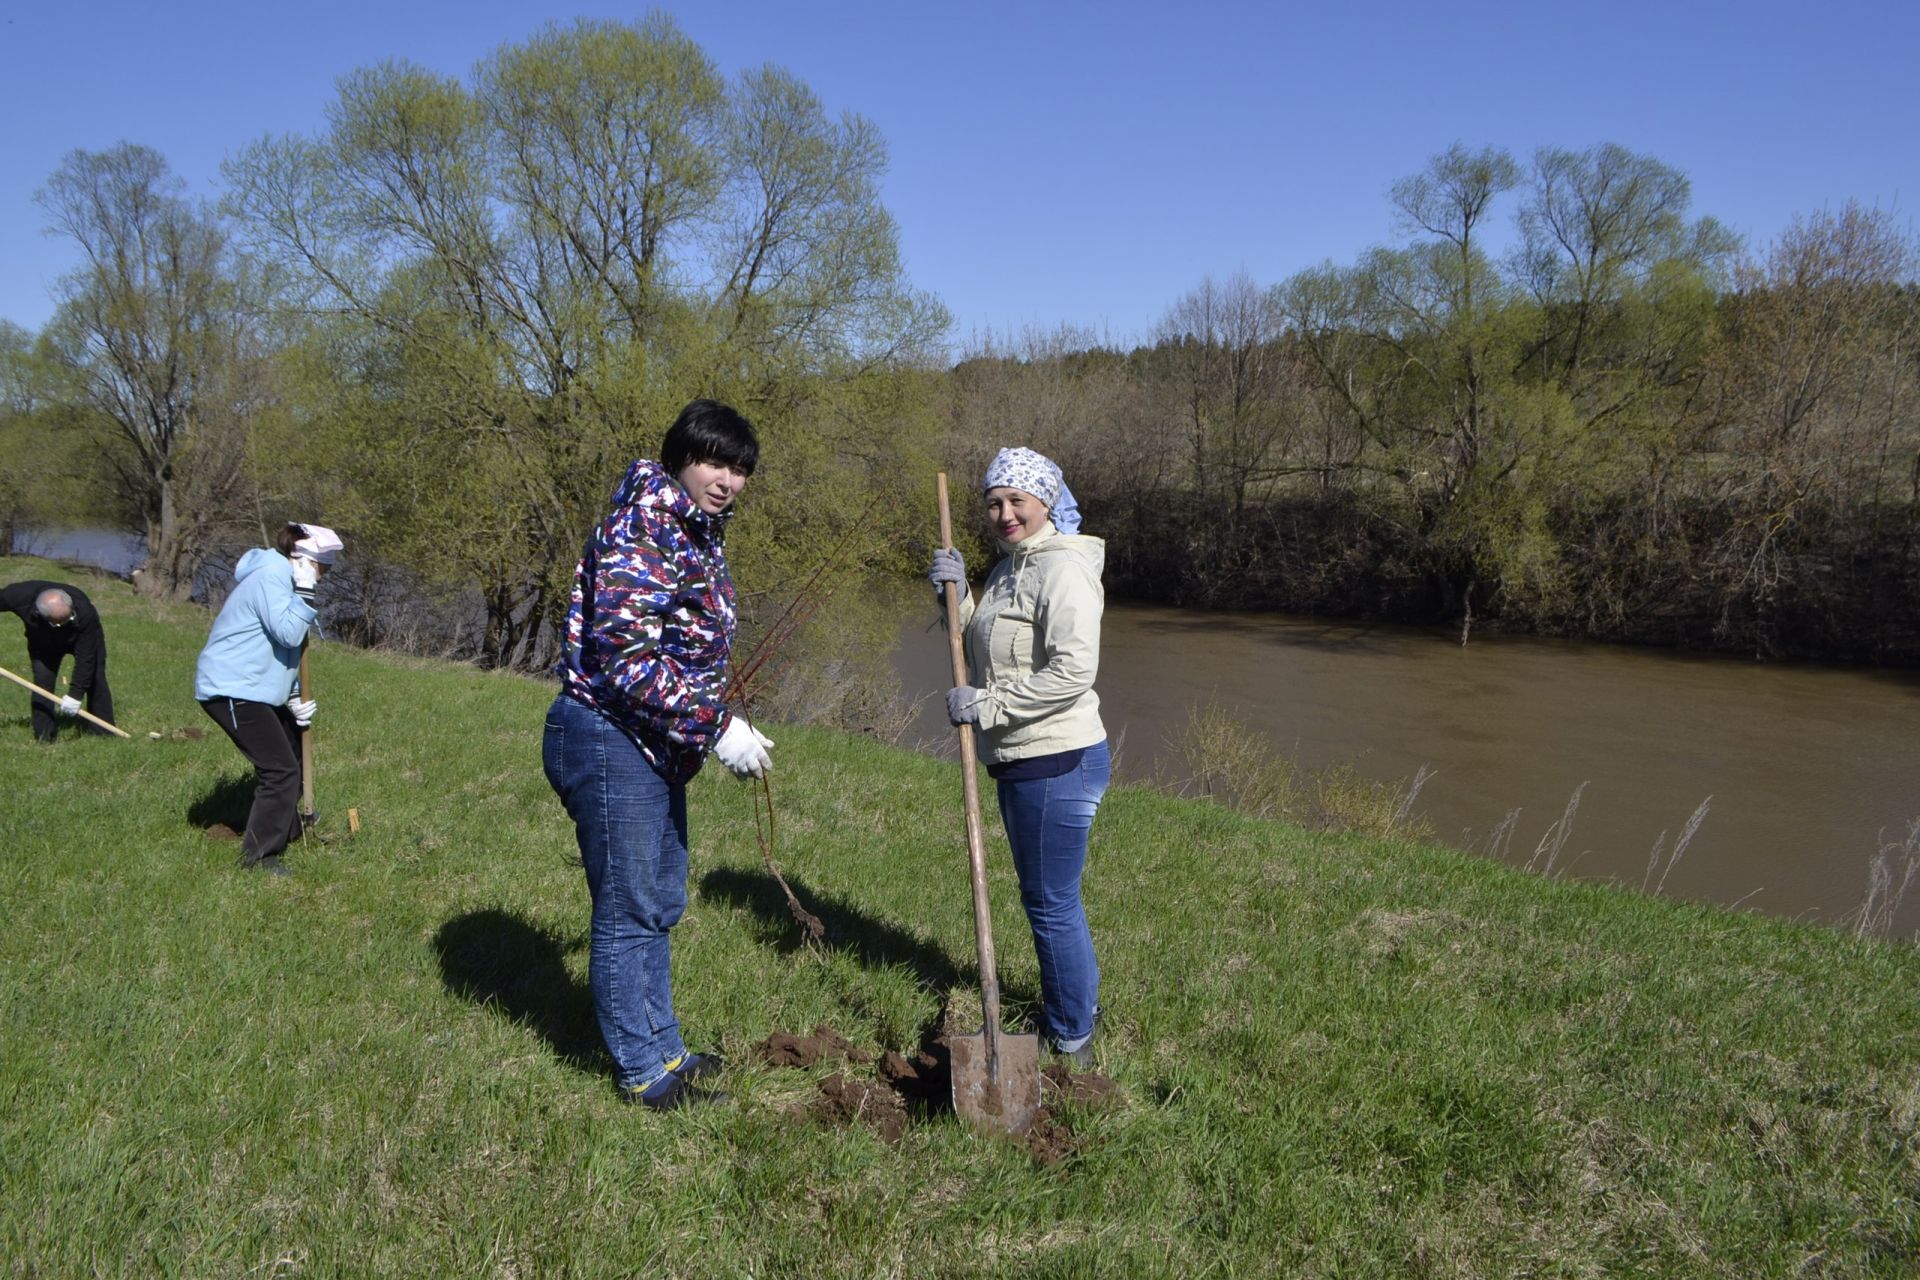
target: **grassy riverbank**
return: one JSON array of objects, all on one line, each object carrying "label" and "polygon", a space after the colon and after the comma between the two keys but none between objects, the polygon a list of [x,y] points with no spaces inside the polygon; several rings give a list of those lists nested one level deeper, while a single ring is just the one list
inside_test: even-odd
[{"label": "grassy riverbank", "polygon": [[[1098,1068],[1121,1086],[1117,1105],[1065,1107],[1073,1153],[1047,1164],[1014,1145],[968,1139],[948,1115],[918,1121],[890,1145],[871,1127],[797,1115],[828,1071],[742,1066],[730,1108],[663,1118],[618,1105],[606,1077],[584,991],[586,903],[567,824],[538,770],[544,683],[328,646],[315,651],[321,802],[334,843],[295,852],[291,879],[239,874],[203,827],[244,814],[246,770],[189,698],[204,613],[146,603],[102,581],[116,703],[134,742],[67,737],[50,750],[31,743],[23,697],[0,700],[0,1100],[0,1260],[16,1275],[1316,1275],[1914,1275],[1920,1255],[1920,952],[1821,929],[1539,878],[1433,847],[1316,835],[1137,789],[1116,791],[1097,823],[1088,887],[1110,1010]],[[831,932],[825,948],[805,949],[761,873],[747,789],[710,775],[693,786],[694,902],[676,938],[679,1005],[691,1038],[745,1060],[762,1037],[828,1024],[868,1051],[912,1050],[939,1018],[942,994],[973,979],[953,766],[839,734],[776,728],[781,861]],[[994,894],[1006,980],[1017,1014],[1034,1001],[1037,978],[1002,855]],[[43,562],[0,560],[0,581],[47,573]],[[17,669],[25,646],[2,632],[0,664]]]}]

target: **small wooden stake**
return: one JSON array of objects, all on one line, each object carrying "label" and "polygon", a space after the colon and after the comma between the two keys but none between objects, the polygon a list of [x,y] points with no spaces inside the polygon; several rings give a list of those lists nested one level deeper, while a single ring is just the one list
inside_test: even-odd
[{"label": "small wooden stake", "polygon": [[357,808],[348,808],[349,836],[356,835],[360,828],[360,821]]}]

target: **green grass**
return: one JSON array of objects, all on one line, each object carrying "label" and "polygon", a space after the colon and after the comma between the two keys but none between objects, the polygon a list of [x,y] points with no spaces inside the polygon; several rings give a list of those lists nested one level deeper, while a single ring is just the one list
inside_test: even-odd
[{"label": "green grass", "polygon": [[[1538,878],[1429,846],[1315,834],[1132,788],[1112,793],[1096,825],[1087,886],[1109,1008],[1099,1067],[1125,1090],[1117,1108],[1069,1111],[1078,1152],[1047,1166],[1009,1143],[969,1139],[950,1116],[916,1124],[898,1144],[794,1114],[819,1074],[752,1066],[730,1073],[735,1106],[663,1118],[615,1101],[584,990],[587,901],[567,823],[538,768],[546,683],[323,645],[313,655],[321,806],[333,831],[358,807],[361,835],[293,855],[290,879],[243,874],[200,827],[244,804],[244,762],[190,700],[204,613],[143,602],[105,581],[87,584],[108,620],[114,695],[132,742],[65,736],[50,750],[30,741],[24,696],[0,698],[0,1256],[7,1274],[181,1276],[1303,1275],[1308,1276],[1913,1275],[1920,1270],[1920,958],[1913,949],[1769,919]],[[793,727],[775,729],[782,865],[833,933],[825,949],[804,949],[761,873],[747,789],[715,775],[693,785],[694,901],[676,937],[677,1000],[691,1040],[743,1059],[762,1036],[827,1023],[869,1049],[912,1048],[938,1019],[945,990],[972,982],[971,932],[954,767],[857,738]],[[994,903],[1012,1016],[1037,998],[1035,969],[997,832]],[[59,574],[39,561],[9,560],[0,580]],[[0,663],[17,670],[25,646],[5,633]]]}]

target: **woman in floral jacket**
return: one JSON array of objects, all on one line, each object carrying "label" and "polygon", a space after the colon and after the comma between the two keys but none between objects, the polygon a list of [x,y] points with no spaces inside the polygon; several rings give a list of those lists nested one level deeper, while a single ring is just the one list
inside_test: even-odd
[{"label": "woman in floral jacket", "polygon": [[685,788],[710,751],[738,776],[761,776],[770,765],[770,741],[722,703],[736,620],[735,601],[724,552],[724,533],[734,502],[757,463],[758,441],[748,420],[726,405],[700,399],[686,406],[664,438],[660,461],[638,459],[614,491],[610,512],[589,538],[575,574],[564,654],[556,667],[563,685],[546,719],[543,752],[546,776],[573,819],[592,902],[588,975],[596,1014],[624,1099],[662,1110],[725,1097],[693,1083],[720,1070],[719,1057],[687,1051],[671,1002],[669,934],[685,910],[688,863]]}]

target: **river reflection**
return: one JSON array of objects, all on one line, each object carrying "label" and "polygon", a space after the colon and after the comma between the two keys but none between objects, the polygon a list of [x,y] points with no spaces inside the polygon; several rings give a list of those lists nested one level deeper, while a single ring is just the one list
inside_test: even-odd
[{"label": "river reflection", "polygon": [[124,577],[147,559],[145,538],[139,534],[89,527],[38,530],[22,529],[16,531],[14,554],[82,564]]},{"label": "river reflection", "polygon": [[[1315,768],[1346,761],[1371,778],[1399,780],[1433,769],[1417,805],[1446,842],[1479,851],[1510,810],[1520,809],[1506,857],[1524,865],[1582,782],[1588,783],[1559,863],[1573,875],[1641,886],[1653,846],[1664,830],[1668,849],[1701,801],[1712,796],[1710,812],[1666,881],[1666,894],[1747,906],[1791,917],[1841,924],[1865,897],[1870,860],[1883,842],[1900,840],[1920,811],[1920,674],[1773,665],[1644,649],[1488,635],[1463,647],[1448,633],[1264,615],[1215,614],[1113,604],[1107,610],[1098,691],[1127,776],[1181,767],[1169,747],[1195,705],[1215,698]],[[904,623],[897,667],[913,694],[945,689],[944,636],[917,619]],[[922,740],[946,740],[939,703],[930,699],[914,731]],[[1895,922],[1900,937],[1920,929],[1920,888]]]}]

